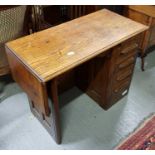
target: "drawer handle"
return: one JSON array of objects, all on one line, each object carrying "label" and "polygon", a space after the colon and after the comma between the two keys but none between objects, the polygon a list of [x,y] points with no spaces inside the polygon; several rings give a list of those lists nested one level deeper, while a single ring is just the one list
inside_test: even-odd
[{"label": "drawer handle", "polygon": [[127,88],[126,90],[122,92],[122,96],[126,95],[128,91]]},{"label": "drawer handle", "polygon": [[119,69],[121,69],[133,63],[135,59],[134,57],[131,58],[126,61],[126,62],[119,65]]},{"label": "drawer handle", "polygon": [[132,50],[136,49],[138,46],[138,44],[134,43],[136,44],[134,44],[131,46],[120,52],[122,53],[119,54],[123,55],[126,55],[127,54]]},{"label": "drawer handle", "polygon": [[[126,89],[127,90],[123,91],[121,95],[123,96],[127,94],[128,90]],[[119,90],[117,89],[115,89],[115,93],[118,93]]]}]

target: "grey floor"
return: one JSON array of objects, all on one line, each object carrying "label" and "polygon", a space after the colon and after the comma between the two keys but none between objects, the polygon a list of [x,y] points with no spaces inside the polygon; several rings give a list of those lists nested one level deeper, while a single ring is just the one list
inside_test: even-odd
[{"label": "grey floor", "polygon": [[131,132],[146,118],[155,111],[155,52],[148,55],[145,66],[146,70],[145,72],[141,72],[140,67],[140,61],[138,58],[136,65],[134,74],[132,82],[130,89],[129,95],[120,101],[110,109],[107,111],[105,111],[98,106],[95,102],[86,95],[82,93],[76,87],[61,96],[60,99],[61,103],[68,102],[61,110],[62,131],[63,133],[62,144],[60,145],[55,144],[55,143],[50,136],[38,121],[31,113],[29,108],[28,101],[26,96],[15,83],[11,83],[6,86],[4,92],[8,97],[0,103],[0,149],[114,149],[115,146]]}]

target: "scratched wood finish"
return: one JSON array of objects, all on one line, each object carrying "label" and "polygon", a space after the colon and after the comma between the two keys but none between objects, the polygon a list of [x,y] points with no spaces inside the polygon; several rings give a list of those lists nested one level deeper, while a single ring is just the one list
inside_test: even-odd
[{"label": "scratched wood finish", "polygon": [[60,25],[19,39],[7,43],[7,47],[11,49],[17,57],[18,57],[24,62],[27,67],[35,73],[35,75],[45,82],[80,64],[90,59],[125,40],[147,29],[147,27],[143,25],[121,16],[108,10],[104,9],[88,15],[74,20]]}]

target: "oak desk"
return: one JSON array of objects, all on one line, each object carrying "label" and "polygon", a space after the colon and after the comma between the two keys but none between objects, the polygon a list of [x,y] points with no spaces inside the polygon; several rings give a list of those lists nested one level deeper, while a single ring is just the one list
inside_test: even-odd
[{"label": "oak desk", "polygon": [[142,71],[144,71],[144,59],[148,52],[146,51],[150,51],[150,50],[155,44],[155,6],[151,5],[130,5],[125,7],[124,14],[126,17],[131,18],[131,19],[146,25],[150,28],[148,30],[141,34],[140,39],[139,45],[141,60],[142,60],[141,67]]},{"label": "oak desk", "polygon": [[[61,143],[60,119],[58,98],[59,88],[65,90],[71,86],[76,85],[83,90],[95,100],[99,105],[105,109],[107,109],[128,93],[136,56],[137,41],[136,36],[147,29],[147,27],[141,24],[121,16],[108,10],[104,9],[57,26],[10,42],[6,44],[6,49],[10,66],[14,80],[20,85],[27,94],[31,102],[30,103],[31,110],[53,137],[57,143]],[[52,105],[49,105],[48,100],[49,96],[52,100]]]}]

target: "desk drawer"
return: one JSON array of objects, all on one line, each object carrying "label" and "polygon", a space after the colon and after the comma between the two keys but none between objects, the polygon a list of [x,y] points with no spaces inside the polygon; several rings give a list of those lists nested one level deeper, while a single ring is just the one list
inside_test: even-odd
[{"label": "desk drawer", "polygon": [[117,72],[114,77],[116,79],[114,80],[118,82],[126,78],[127,77],[132,76],[132,73],[134,68],[134,64],[133,64],[129,65],[129,66],[122,69]]},{"label": "desk drawer", "polygon": [[[112,98],[116,98],[116,96],[118,96],[117,98],[120,98],[127,94],[130,84],[132,77],[134,66],[134,64],[131,65],[121,70],[117,73],[116,74],[114,77],[113,83],[112,87],[113,85],[112,92]],[[112,102],[114,102],[113,99]]]},{"label": "desk drawer", "polygon": [[128,59],[128,61],[133,61],[130,59],[134,59],[132,60],[134,61],[136,54],[138,45],[134,43],[135,44],[130,44],[130,46],[125,45],[127,44],[123,45],[120,46],[123,46],[118,49],[119,50],[119,54],[117,58],[116,64],[119,64],[124,61]]},{"label": "desk drawer", "polygon": [[[125,81],[118,86],[113,88],[113,93],[115,96],[116,94],[121,94],[121,96],[124,96],[126,94],[125,92],[128,92],[124,90],[127,90],[128,87],[129,87],[129,84],[130,84],[130,79]],[[125,91],[125,92],[124,92]]]},{"label": "desk drawer", "polygon": [[110,106],[114,104],[120,99],[126,95],[128,94],[130,84],[130,80],[128,81],[126,81],[119,86],[121,87],[114,88],[112,93]]},{"label": "desk drawer", "polygon": [[114,83],[113,88],[113,92],[118,93],[119,91],[120,90],[127,86],[127,83],[129,86],[131,79],[130,75],[129,77],[126,78],[118,82]]},{"label": "desk drawer", "polygon": [[116,69],[116,73],[117,72],[125,68],[134,64],[135,62],[135,56],[131,56],[133,57],[130,57],[125,61],[117,65]]}]

